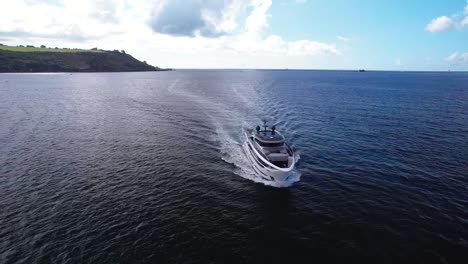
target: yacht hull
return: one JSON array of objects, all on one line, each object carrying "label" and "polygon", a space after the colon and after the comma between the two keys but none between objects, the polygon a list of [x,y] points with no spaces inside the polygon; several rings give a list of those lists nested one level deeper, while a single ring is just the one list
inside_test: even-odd
[{"label": "yacht hull", "polygon": [[249,139],[246,133],[246,140],[243,145],[243,149],[246,155],[256,174],[260,176],[265,180],[275,182],[287,182],[292,175],[292,171],[294,167],[294,157],[292,164],[287,168],[280,168],[276,167],[266,160],[261,158],[252,143]]}]

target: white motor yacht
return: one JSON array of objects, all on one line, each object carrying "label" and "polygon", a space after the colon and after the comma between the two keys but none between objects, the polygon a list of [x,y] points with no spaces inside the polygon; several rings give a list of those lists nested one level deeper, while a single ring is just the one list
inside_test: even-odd
[{"label": "white motor yacht", "polygon": [[264,179],[269,181],[282,182],[287,181],[291,175],[291,172],[294,168],[296,160],[292,148],[287,144],[283,135],[276,131],[275,126],[272,126],[269,130],[265,120],[262,131],[259,125],[257,126],[255,131],[251,129],[247,129],[246,134],[246,141],[243,145],[243,149],[255,172]]}]

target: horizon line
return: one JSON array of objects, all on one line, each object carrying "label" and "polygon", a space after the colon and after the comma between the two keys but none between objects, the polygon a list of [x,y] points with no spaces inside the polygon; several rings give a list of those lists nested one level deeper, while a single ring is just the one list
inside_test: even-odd
[{"label": "horizon line", "polygon": [[170,67],[170,69],[177,70],[232,70],[255,71],[339,71],[360,72],[358,71],[363,70],[366,72],[433,72],[446,73],[450,72],[457,73],[463,73],[468,72],[468,70],[387,70],[375,69],[369,70],[365,69],[324,69],[302,68],[174,68]]}]

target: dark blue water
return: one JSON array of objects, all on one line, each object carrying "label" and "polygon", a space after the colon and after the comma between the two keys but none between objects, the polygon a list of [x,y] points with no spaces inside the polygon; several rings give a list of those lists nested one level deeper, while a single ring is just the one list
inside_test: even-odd
[{"label": "dark blue water", "polygon": [[[303,71],[175,71],[175,72],[91,74],[1,74],[0,82],[0,263],[228,263],[357,262],[370,261],[374,263],[466,263],[468,256],[468,73],[426,73]],[[252,172],[240,148],[243,128],[256,126],[263,118],[270,118],[287,137],[300,156],[295,179],[287,189],[264,185]]]}]

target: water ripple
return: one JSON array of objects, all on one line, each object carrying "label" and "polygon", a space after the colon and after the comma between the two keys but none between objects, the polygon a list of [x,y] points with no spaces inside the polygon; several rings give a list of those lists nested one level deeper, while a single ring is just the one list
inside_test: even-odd
[{"label": "water ripple", "polygon": [[[463,73],[369,73],[314,71],[174,71],[176,72],[54,75],[32,75],[8,74],[0,75],[0,192],[0,263],[98,263],[133,262],[150,263],[301,262],[308,260],[326,259],[331,262],[459,263],[468,257],[468,191],[466,138],[468,131],[468,75]],[[300,156],[296,181],[285,188],[268,187],[252,171],[241,148],[243,128],[255,126],[263,118],[269,118],[287,137]]]}]

